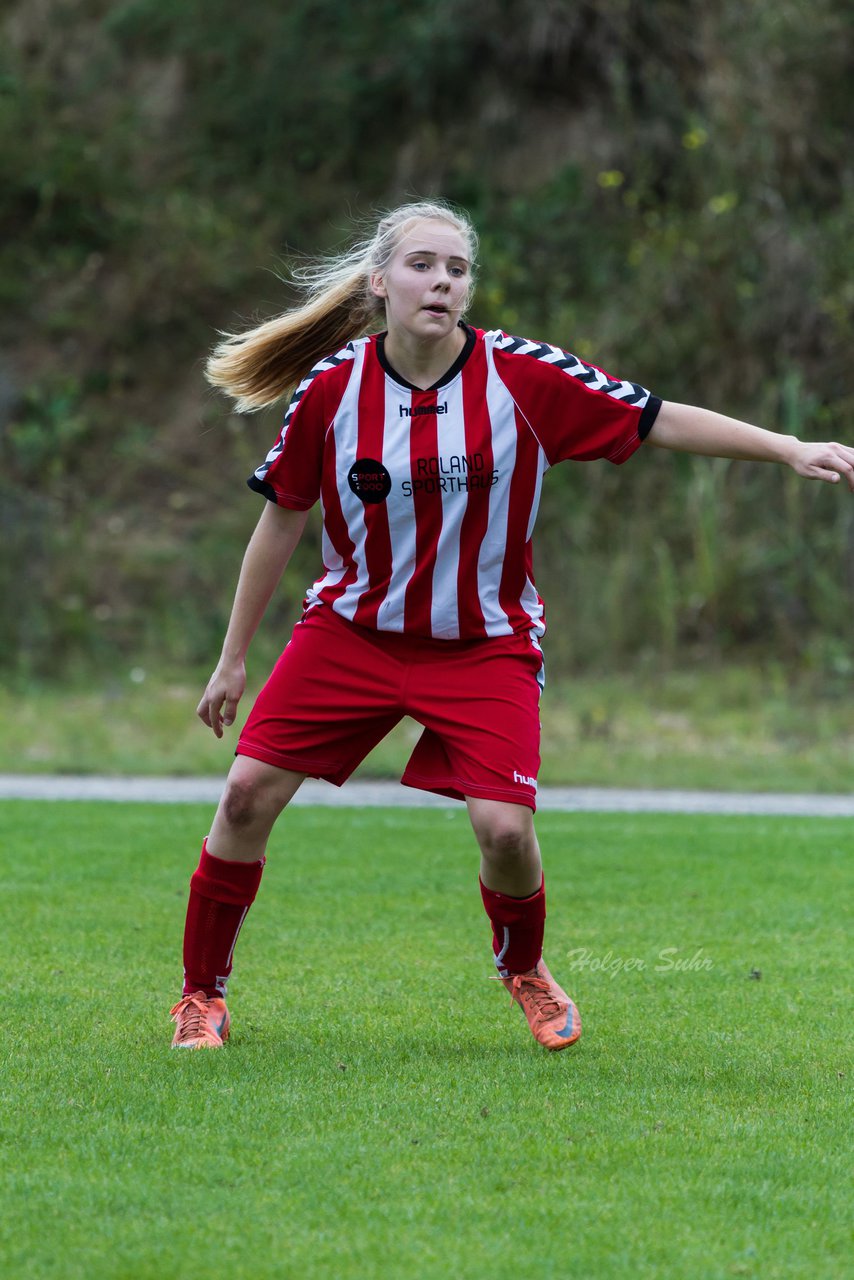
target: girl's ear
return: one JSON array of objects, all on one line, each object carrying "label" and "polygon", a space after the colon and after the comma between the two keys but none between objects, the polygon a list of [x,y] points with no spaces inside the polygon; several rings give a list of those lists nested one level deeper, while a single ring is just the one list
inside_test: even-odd
[{"label": "girl's ear", "polygon": [[375,272],[370,275],[370,289],[374,296],[385,299],[387,296],[387,291],[381,274]]}]

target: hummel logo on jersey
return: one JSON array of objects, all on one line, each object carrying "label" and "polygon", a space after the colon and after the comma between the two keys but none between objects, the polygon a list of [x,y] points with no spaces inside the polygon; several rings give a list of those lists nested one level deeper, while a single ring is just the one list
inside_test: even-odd
[{"label": "hummel logo on jersey", "polygon": [[406,417],[447,414],[448,410],[448,406],[447,401],[433,406],[411,406],[399,405],[399,412],[400,417]]},{"label": "hummel logo on jersey", "polygon": [[537,782],[535,778],[527,776],[525,776],[514,770],[514,782],[532,787],[536,792],[537,788]]}]

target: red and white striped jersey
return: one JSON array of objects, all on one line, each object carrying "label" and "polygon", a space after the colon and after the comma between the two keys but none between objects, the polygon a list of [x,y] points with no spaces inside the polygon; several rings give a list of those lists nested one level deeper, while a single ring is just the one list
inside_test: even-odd
[{"label": "red and white striped jersey", "polygon": [[277,504],[303,511],[321,499],[323,572],[307,593],[306,607],[324,604],[355,623],[375,629],[443,639],[474,639],[523,631],[544,632],[543,605],[533,580],[531,542],[545,470],[559,461],[606,458],[617,465],[632,455],[651,428],[662,402],[639,385],[612,377],[559,348],[496,331],[467,330],[466,345],[452,368],[428,391],[414,388],[392,369],[385,357],[382,334],[355,340],[316,365],[295,391],[274,448],[247,483]]}]

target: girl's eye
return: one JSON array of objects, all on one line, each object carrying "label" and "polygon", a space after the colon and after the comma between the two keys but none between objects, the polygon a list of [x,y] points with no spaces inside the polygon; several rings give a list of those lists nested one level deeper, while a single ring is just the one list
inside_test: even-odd
[{"label": "girl's eye", "polygon": [[457,277],[462,277],[464,274],[464,270],[459,267],[453,267],[449,270],[451,274]]}]

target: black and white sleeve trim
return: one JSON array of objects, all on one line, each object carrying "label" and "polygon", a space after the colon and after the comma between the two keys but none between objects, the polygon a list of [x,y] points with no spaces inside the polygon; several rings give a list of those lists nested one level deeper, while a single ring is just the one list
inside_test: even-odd
[{"label": "black and white sleeve trim", "polygon": [[662,405],[662,399],[653,395],[649,395],[649,399],[643,409],[638,424],[638,435],[641,441],[646,439],[655,422]]},{"label": "black and white sleeve trim", "polygon": [[[498,332],[495,344],[496,348],[511,354],[527,355],[562,370],[568,375],[585,384],[589,389],[605,393],[626,404],[635,406],[642,410],[639,431],[642,439],[649,432],[662,402],[640,385],[629,381],[613,379],[595,367],[586,364],[569,352],[557,347]],[[647,409],[654,405],[651,413],[647,416]]]}]

